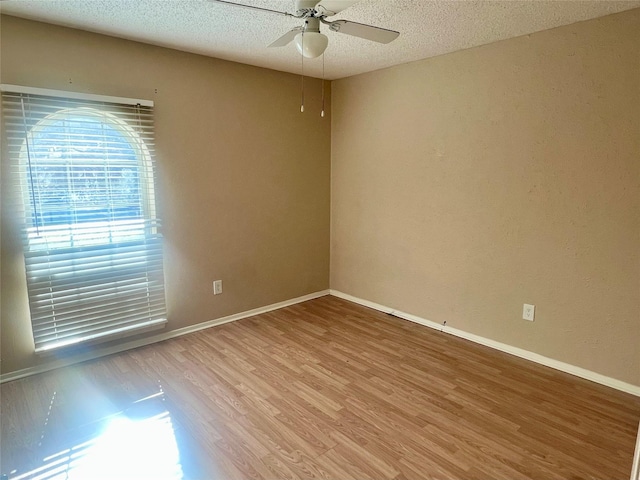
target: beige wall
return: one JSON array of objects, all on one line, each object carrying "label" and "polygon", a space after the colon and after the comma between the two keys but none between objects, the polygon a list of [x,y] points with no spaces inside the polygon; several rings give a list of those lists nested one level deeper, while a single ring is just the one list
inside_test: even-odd
[{"label": "beige wall", "polygon": [[[640,9],[629,12],[334,82],[332,132],[329,118],[320,119],[312,107],[319,104],[320,81],[307,81],[307,112],[299,114],[299,77],[78,31],[2,16],[0,80],[4,82],[155,100],[161,212],[165,222],[168,329],[179,328],[327,288],[329,283],[329,214],[331,210],[331,288],[373,301],[628,382],[640,386]],[[0,302],[2,373],[8,373],[46,361],[33,356],[24,283],[23,261],[7,195],[7,161],[3,154]],[[523,302],[537,304],[535,323],[520,320]],[[224,295],[212,296],[211,280],[224,279]],[[329,157],[332,168],[332,206],[329,210]]]},{"label": "beige wall", "polygon": [[[1,22],[1,82],[5,83],[154,100],[161,216],[164,220],[166,289],[169,322],[168,331],[325,289],[329,286],[329,226],[330,116],[320,119],[320,80],[306,81],[306,112],[299,113],[300,77],[99,35],[3,16]],[[45,360],[34,356],[30,331],[22,255],[8,200],[6,156],[3,154],[1,290],[1,346],[3,374],[36,365]],[[223,279],[224,294],[212,295],[212,280]]]},{"label": "beige wall", "polygon": [[[640,9],[628,12],[333,82],[331,288],[520,348],[640,386]],[[536,304],[536,320],[532,324],[521,319],[523,302]]]}]

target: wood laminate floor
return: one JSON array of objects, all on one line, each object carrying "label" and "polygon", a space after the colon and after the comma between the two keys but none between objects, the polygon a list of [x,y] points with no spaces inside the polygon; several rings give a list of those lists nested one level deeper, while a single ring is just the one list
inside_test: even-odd
[{"label": "wood laminate floor", "polygon": [[1,472],[11,478],[43,478],[334,479],[338,480],[393,479],[629,479],[640,412],[640,399],[551,369],[329,296],[120,354],[4,384],[1,389],[2,416],[0,458]]}]

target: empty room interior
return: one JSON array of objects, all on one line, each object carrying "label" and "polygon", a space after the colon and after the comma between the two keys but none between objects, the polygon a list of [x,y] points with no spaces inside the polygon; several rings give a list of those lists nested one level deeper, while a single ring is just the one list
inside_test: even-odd
[{"label": "empty room interior", "polygon": [[[0,313],[0,475],[7,479],[99,478],[208,479],[640,479],[640,1],[277,1],[3,1],[0,6],[0,79],[2,94]],[[281,46],[267,47],[285,32]]]}]

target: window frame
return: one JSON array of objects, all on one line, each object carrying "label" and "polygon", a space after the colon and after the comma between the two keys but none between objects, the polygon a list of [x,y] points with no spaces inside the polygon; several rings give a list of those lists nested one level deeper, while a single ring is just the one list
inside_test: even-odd
[{"label": "window frame", "polygon": [[[36,354],[49,354],[63,349],[108,341],[165,327],[167,322],[162,244],[157,213],[156,175],[153,148],[155,144],[153,132],[153,101],[1,84],[3,107],[3,132],[8,144],[7,152],[11,166],[12,185],[16,187],[15,198],[18,219],[21,225],[34,347]],[[140,223],[141,236],[113,242],[111,229],[127,220],[111,217],[101,222],[107,228],[106,241],[100,241],[100,232],[96,242],[87,245],[50,247],[46,244],[39,249],[29,240],[30,233],[47,227],[38,227],[38,213],[33,210],[37,191],[32,192],[32,168],[28,142],[35,135],[76,111],[87,118],[92,116],[121,135],[132,149],[137,161],[137,186],[141,215],[131,221]],[[71,283],[71,288],[62,282],[64,288],[75,290],[72,294],[65,293],[62,300],[55,300],[57,293],[51,293],[51,316],[34,316],[34,306],[43,303],[35,298],[38,287],[33,286],[46,277],[52,290],[59,282],[59,277],[52,273],[37,278],[29,266],[37,263],[36,269],[59,261],[61,254],[75,259],[64,273]],[[140,267],[137,271],[147,282],[134,280],[135,284],[128,290],[120,285],[125,281],[121,274],[129,266],[122,261],[123,251],[132,251]],[[56,320],[55,308],[67,308],[66,302],[72,303],[71,319]],[[37,97],[32,103],[38,107],[37,114],[29,117],[24,110],[25,100]],[[102,261],[103,256],[120,260],[107,260],[109,266],[102,269],[105,273],[93,273],[98,258]],[[19,103],[23,107],[22,114],[4,111],[5,104],[14,107]],[[54,339],[42,340],[52,334],[41,335],[36,329],[52,329]],[[124,306],[124,297],[139,306],[147,302],[147,307]],[[104,154],[105,180],[108,183],[108,155]],[[122,291],[122,307],[112,293]],[[111,210],[113,198],[107,195],[105,204]],[[140,107],[145,107],[144,126],[141,122]],[[86,278],[95,278],[98,283],[84,284]],[[85,311],[103,308],[96,316]],[[65,224],[70,230],[83,222]],[[61,101],[71,103],[70,108],[61,108]],[[24,122],[24,129],[21,134],[17,120]],[[92,296],[84,301],[85,288]],[[135,119],[132,108],[137,108],[137,125]],[[123,313],[122,319],[117,319],[119,308]],[[89,231],[92,227],[90,222],[84,222]],[[139,299],[135,292],[139,290],[143,292]],[[50,107],[53,113],[42,114]],[[150,318],[143,320],[146,310]]]}]

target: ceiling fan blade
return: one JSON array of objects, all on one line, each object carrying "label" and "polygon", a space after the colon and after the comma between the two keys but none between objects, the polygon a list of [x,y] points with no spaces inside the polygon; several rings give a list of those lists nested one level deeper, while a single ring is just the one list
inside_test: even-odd
[{"label": "ceiling fan blade", "polygon": [[293,14],[276,10],[269,9],[255,6],[238,3],[228,1],[224,0],[209,0],[209,1],[222,4],[245,8],[260,11],[277,14],[287,16],[294,16]]},{"label": "ceiling fan blade", "polygon": [[290,43],[294,39],[296,35],[302,31],[302,27],[296,27],[290,31],[286,33],[282,36],[269,45],[267,47],[281,47],[286,45]]},{"label": "ceiling fan blade", "polygon": [[321,14],[327,16],[335,15],[336,14],[358,2],[359,0],[322,0],[316,5],[315,9]]},{"label": "ceiling fan blade", "polygon": [[342,33],[354,36],[381,43],[389,43],[397,38],[400,34],[399,32],[359,23],[343,20],[338,20],[334,22],[331,22],[329,27],[331,31]]}]

